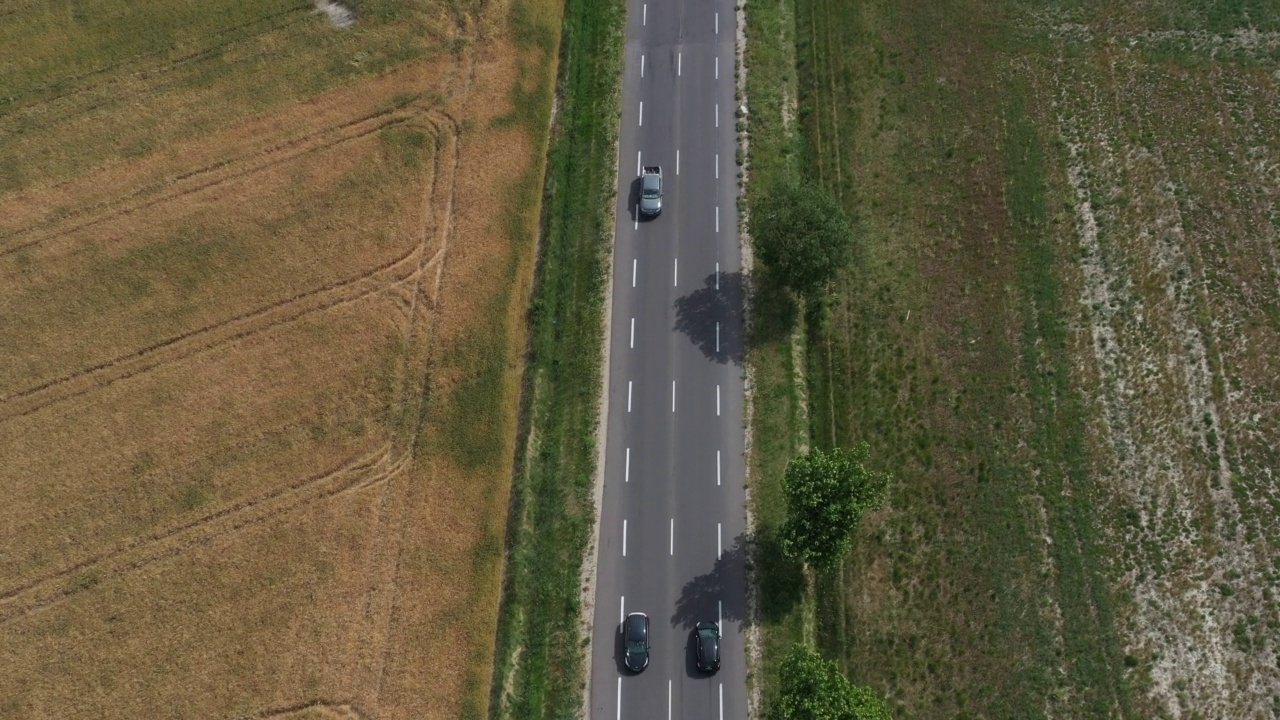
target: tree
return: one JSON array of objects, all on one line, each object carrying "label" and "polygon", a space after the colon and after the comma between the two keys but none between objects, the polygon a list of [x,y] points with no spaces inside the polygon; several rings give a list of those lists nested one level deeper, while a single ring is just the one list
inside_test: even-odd
[{"label": "tree", "polygon": [[851,256],[852,226],[842,208],[825,189],[808,181],[786,181],[767,189],[753,205],[749,214],[753,248],[764,265],[778,277],[782,284],[801,295],[813,297],[848,263]]},{"label": "tree", "polygon": [[783,490],[787,506],[787,516],[781,532],[782,548],[788,556],[817,567],[828,567],[841,559],[851,546],[851,535],[862,513],[879,507],[883,501],[889,478],[887,474],[870,472],[863,466],[869,455],[868,445],[862,444],[850,450],[836,449],[828,453],[816,449],[792,459],[787,466],[783,480]]},{"label": "tree", "polygon": [[869,688],[853,685],[840,671],[835,662],[827,660],[802,644],[795,644],[787,654],[780,669],[778,694],[769,707],[768,720],[888,720],[892,717],[886,701]]}]

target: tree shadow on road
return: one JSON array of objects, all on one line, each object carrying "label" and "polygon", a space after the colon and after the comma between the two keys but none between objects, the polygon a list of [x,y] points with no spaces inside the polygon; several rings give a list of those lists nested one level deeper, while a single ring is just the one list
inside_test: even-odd
[{"label": "tree shadow on road", "polygon": [[704,287],[677,299],[674,304],[676,312],[675,330],[683,333],[710,358],[720,363],[741,364],[744,350],[743,339],[743,305],[745,298],[745,279],[742,272],[719,273],[718,281],[715,273],[704,278]]},{"label": "tree shadow on road", "polygon": [[745,624],[749,622],[746,611],[745,596],[745,574],[751,551],[752,544],[746,535],[740,535],[722,553],[710,572],[696,577],[685,584],[671,619],[672,624],[691,631],[698,622],[715,622],[720,618]]},{"label": "tree shadow on road", "polygon": [[759,621],[772,623],[783,620],[801,601],[806,582],[801,564],[785,555],[775,529],[767,525],[758,527],[753,535],[739,535],[715,563],[711,572],[695,577],[684,585],[670,622],[676,626],[691,630],[698,622],[715,621],[721,612],[723,619],[747,625],[757,620],[749,617],[741,589],[745,586],[747,572],[751,570],[759,590]]}]

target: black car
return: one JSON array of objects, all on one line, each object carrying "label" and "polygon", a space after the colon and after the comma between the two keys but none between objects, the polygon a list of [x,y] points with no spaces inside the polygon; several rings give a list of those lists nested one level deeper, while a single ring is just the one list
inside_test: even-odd
[{"label": "black car", "polygon": [[636,612],[628,615],[623,624],[624,662],[629,670],[636,673],[643,671],[649,663],[649,652],[650,648],[648,640],[650,621],[648,616],[643,613]]},{"label": "black car", "polygon": [[705,673],[716,673],[720,668],[720,632],[718,624],[714,623],[705,622],[696,624],[696,665],[698,670]]}]

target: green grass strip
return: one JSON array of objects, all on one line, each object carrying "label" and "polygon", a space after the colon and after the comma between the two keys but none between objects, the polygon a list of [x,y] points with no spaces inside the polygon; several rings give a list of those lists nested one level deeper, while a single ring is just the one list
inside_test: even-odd
[{"label": "green grass strip", "polygon": [[1027,114],[1024,91],[1016,86],[1011,90],[1006,111],[1010,133],[1005,160],[1010,183],[1008,201],[1013,233],[1019,248],[1019,277],[1024,292],[1022,357],[1023,373],[1029,384],[1033,422],[1028,442],[1037,452],[1041,487],[1053,538],[1052,552],[1058,575],[1058,600],[1062,610],[1066,668],[1075,690],[1075,710],[1090,716],[1109,716],[1117,706],[1127,718],[1133,713],[1121,668],[1122,652],[1114,626],[1114,610],[1103,569],[1102,545],[1092,499],[1096,494],[1085,439],[1086,412],[1080,392],[1072,386],[1067,309],[1063,305],[1063,288],[1056,271],[1060,259],[1048,229],[1043,149],[1035,126]]},{"label": "green grass strip", "polygon": [[573,718],[581,707],[580,675],[586,653],[578,634],[579,578],[593,523],[592,493],[601,373],[602,325],[607,262],[613,221],[612,207],[624,6],[619,0],[567,0],[560,45],[559,112],[549,151],[543,201],[542,238],[531,312],[530,352],[522,411],[522,447],[526,448],[514,481],[508,536],[508,556],[490,706],[493,718]]}]

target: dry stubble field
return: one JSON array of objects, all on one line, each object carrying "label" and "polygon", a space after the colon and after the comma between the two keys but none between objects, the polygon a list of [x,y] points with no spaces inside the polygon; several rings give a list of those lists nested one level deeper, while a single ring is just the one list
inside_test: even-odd
[{"label": "dry stubble field", "polygon": [[523,336],[554,57],[521,37],[558,32],[559,3],[534,0],[514,14],[506,2],[368,1],[356,5],[357,24],[338,30],[306,0],[178,4],[148,0],[94,4],[20,3],[6,7],[0,32],[0,481],[0,718],[276,717],[303,718],[483,717],[487,707]]}]

